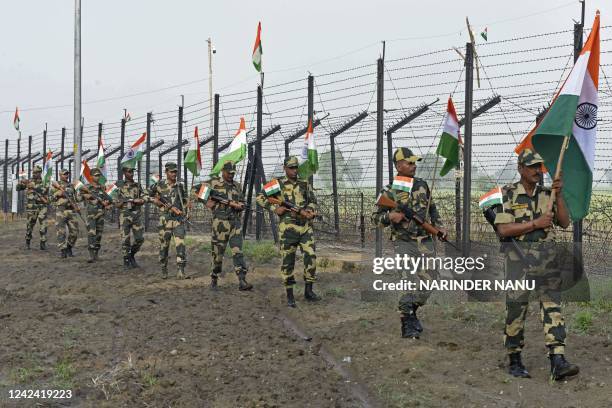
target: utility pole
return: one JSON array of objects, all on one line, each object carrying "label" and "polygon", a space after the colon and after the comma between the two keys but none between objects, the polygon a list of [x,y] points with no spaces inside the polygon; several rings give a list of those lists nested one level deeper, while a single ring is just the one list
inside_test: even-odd
[{"label": "utility pole", "polygon": [[464,117],[465,121],[464,128],[464,174],[463,197],[462,242],[462,255],[465,257],[469,256],[470,250],[471,193],[472,140],[473,98],[473,74],[474,52],[473,43],[469,42],[466,45],[465,72],[465,108]]},{"label": "utility pole", "polygon": [[74,106],[73,139],[73,148],[75,164],[72,176],[72,180],[77,180],[79,176],[81,168],[81,137],[82,133],[81,118],[81,0],[75,0],[75,20],[74,43]]}]

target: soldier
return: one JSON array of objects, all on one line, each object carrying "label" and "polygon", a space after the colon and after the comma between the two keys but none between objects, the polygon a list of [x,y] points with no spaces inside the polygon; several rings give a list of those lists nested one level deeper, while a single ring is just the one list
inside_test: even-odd
[{"label": "soldier", "polygon": [[60,181],[52,184],[53,190],[53,197],[55,201],[56,211],[56,225],[58,245],[61,258],[72,257],[74,256],[72,249],[76,242],[79,230],[78,222],[76,218],[77,214],[80,210],[76,198],[76,193],[74,187],[69,181],[70,171],[62,168],[59,172]]},{"label": "soldier", "polygon": [[27,202],[26,206],[27,220],[25,241],[26,239],[26,249],[30,249],[30,245],[32,237],[32,232],[37,220],[39,224],[40,242],[40,250],[46,250],[47,232],[48,225],[47,216],[49,200],[48,199],[48,187],[44,185],[41,177],[42,169],[39,165],[34,167],[31,180],[21,180],[17,186],[17,191],[27,190],[26,198]]},{"label": "soldier", "polygon": [[[142,186],[134,180],[134,168],[132,164],[124,163],[122,167],[123,179],[116,182],[118,190],[116,201],[117,205],[120,209],[120,215],[122,246],[122,250],[125,270],[139,267],[135,259],[135,254],[138,252],[144,241],[144,227],[142,219],[142,205],[149,200],[147,193],[143,190]],[[130,237],[131,232],[133,236],[133,244]]]},{"label": "soldier", "polygon": [[279,180],[281,190],[279,198],[297,207],[296,212],[283,205],[272,205],[263,191],[257,197],[257,205],[267,209],[272,209],[280,218],[279,228],[280,242],[280,252],[282,259],[281,272],[287,296],[287,303],[289,307],[296,307],[293,288],[296,283],[294,275],[295,260],[297,248],[300,247],[303,254],[305,290],[304,295],[306,301],[317,301],[321,299],[313,290],[313,284],[316,280],[316,251],[313,233],[312,219],[316,216],[317,202],[312,188],[307,181],[298,179],[298,159],[293,155],[284,160],[284,169],[286,176]]},{"label": "soldier", "polygon": [[213,213],[211,246],[212,250],[211,290],[216,290],[218,277],[222,270],[222,262],[228,242],[231,250],[234,269],[239,281],[239,291],[251,290],[253,286],[246,281],[247,268],[242,250],[243,240],[241,225],[241,215],[245,207],[243,200],[242,189],[241,185],[233,180],[237,168],[233,162],[229,161],[223,165],[220,178],[213,178],[210,183],[212,197],[207,200],[206,205]]},{"label": "soldier", "polygon": [[106,193],[104,185],[99,184],[99,180],[101,176],[101,171],[97,168],[93,168],[90,173],[92,180],[89,186],[81,188],[80,193],[81,199],[86,202],[87,217],[86,218],[87,222],[88,244],[89,258],[87,262],[92,263],[98,260],[98,253],[100,249],[100,244],[104,227],[104,219],[106,211],[112,205],[112,199]]},{"label": "soldier", "polygon": [[[569,213],[561,193],[563,184],[560,176],[551,183],[556,197],[551,213],[548,210],[552,189],[536,185],[541,176],[543,159],[539,154],[527,148],[518,156],[518,170],[521,181],[507,185],[502,189],[503,197],[503,205],[497,206],[495,222],[499,234],[503,237],[514,237],[519,243],[527,256],[532,256],[538,263],[534,266],[525,265],[517,254],[510,248],[506,248],[505,266],[506,280],[535,280],[546,344],[551,365],[551,377],[556,381],[579,373],[579,367],[569,362],[564,358],[566,331],[560,303],[560,285],[561,281],[558,267],[555,263],[553,223],[565,229],[570,223]],[[509,357],[509,373],[516,377],[530,378],[530,375],[522,363],[520,354],[524,345],[524,331],[525,319],[528,308],[529,291],[507,291],[506,306],[507,310],[504,341]]]},{"label": "soldier", "polygon": [[[409,192],[399,188],[399,184],[387,185],[380,194],[385,193],[397,203],[399,207],[413,212],[425,221],[429,214],[432,225],[437,226],[446,237],[446,232],[442,225],[441,219],[434,202],[431,198],[431,193],[426,181],[420,178],[415,177],[417,167],[416,162],[421,161],[421,157],[417,156],[408,148],[398,148],[393,154],[393,161],[399,177],[413,178],[413,185]],[[372,215],[372,222],[377,225],[390,228],[395,253],[401,255],[408,255],[412,257],[430,256],[434,254],[434,243],[432,237],[420,226],[413,220],[407,220],[403,211],[377,207]],[[423,327],[416,314],[418,308],[424,305],[432,291],[416,290],[403,294],[399,300],[399,309],[401,321],[401,334],[403,338],[413,338],[418,339]],[[404,278],[414,281],[418,285],[420,281],[438,280],[439,275],[436,269],[431,270],[421,267],[418,271],[414,271]]]},{"label": "soldier", "polygon": [[185,221],[185,212],[187,201],[187,195],[183,183],[177,182],[177,173],[178,171],[176,163],[168,162],[165,166],[166,180],[162,180],[150,187],[150,195],[152,202],[161,208],[158,227],[159,231],[160,250],[159,253],[159,262],[161,266],[161,275],[163,279],[167,279],[167,268],[169,247],[171,239],[174,238],[177,258],[177,270],[176,279],[185,279],[184,271],[186,263],[185,238],[186,234]]}]

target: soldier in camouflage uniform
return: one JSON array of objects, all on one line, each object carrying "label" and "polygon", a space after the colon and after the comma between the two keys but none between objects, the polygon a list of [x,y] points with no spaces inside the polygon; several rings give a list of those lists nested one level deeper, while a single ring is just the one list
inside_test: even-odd
[{"label": "soldier in camouflage uniform", "polygon": [[61,258],[72,257],[74,256],[72,249],[76,242],[78,235],[79,229],[77,217],[77,213],[80,212],[76,197],[76,192],[73,185],[69,181],[70,171],[66,169],[62,169],[59,173],[60,179],[57,183],[52,184],[54,202],[56,209],[56,228],[58,244]]},{"label": "soldier in camouflage uniform", "polygon": [[281,272],[287,295],[287,304],[291,307],[296,307],[293,288],[296,283],[294,275],[296,252],[299,246],[303,254],[305,290],[304,295],[306,301],[317,301],[321,299],[313,290],[313,284],[316,280],[316,251],[313,231],[312,220],[315,216],[317,207],[317,201],[311,185],[305,180],[298,180],[298,159],[293,155],[284,160],[284,168],[286,176],[278,180],[281,188],[279,199],[290,202],[299,208],[299,213],[290,210],[286,207],[281,205],[277,206],[269,203],[263,190],[257,197],[257,204],[264,208],[273,210],[280,218],[279,228],[280,244],[280,252],[282,259]]},{"label": "soldier in camouflage uniform", "polygon": [[163,279],[167,279],[167,268],[169,248],[171,239],[174,238],[177,258],[177,279],[185,279],[184,271],[186,264],[185,238],[186,234],[185,221],[185,211],[187,203],[187,193],[183,184],[177,181],[177,173],[178,171],[176,163],[169,162],[165,164],[166,180],[162,180],[150,187],[149,194],[153,203],[159,206],[161,210],[158,224],[160,245],[159,258],[159,262],[161,266],[161,274]]},{"label": "soldier in camouflage uniform", "polygon": [[42,169],[40,166],[35,166],[33,170],[31,180],[21,180],[17,186],[17,191],[27,190],[26,197],[27,202],[26,207],[27,220],[25,241],[26,239],[26,249],[30,249],[33,229],[37,221],[39,222],[40,246],[40,250],[46,250],[47,232],[48,225],[47,216],[49,200],[48,199],[48,187],[44,185],[41,177]]},{"label": "soldier in camouflage uniform", "polygon": [[216,290],[218,277],[222,270],[222,263],[225,251],[228,244],[231,250],[234,269],[239,281],[239,290],[252,290],[252,285],[246,281],[247,268],[242,250],[243,240],[241,225],[241,214],[245,207],[243,200],[242,188],[240,183],[234,181],[234,176],[236,172],[236,165],[230,161],[223,165],[220,178],[214,178],[210,181],[211,195],[228,201],[227,205],[212,198],[208,199],[206,206],[213,212],[211,245],[212,251],[211,289]]},{"label": "soldier in camouflage uniform", "polygon": [[[143,222],[142,207],[149,199],[147,194],[139,183],[134,180],[134,169],[133,165],[125,163],[122,167],[123,179],[116,182],[117,192],[116,204],[120,209],[120,220],[121,228],[122,250],[125,270],[139,267],[135,259],[135,255],[141,247],[144,241],[144,227]],[[131,241],[130,232],[133,236],[133,242]]]},{"label": "soldier in camouflage uniform", "polygon": [[97,167],[90,171],[92,181],[88,186],[81,189],[80,194],[81,199],[86,203],[87,216],[86,218],[87,222],[88,244],[89,258],[87,262],[92,263],[98,260],[98,253],[100,249],[100,244],[104,228],[104,219],[106,211],[112,204],[112,199],[106,193],[105,186],[98,183],[102,173]]},{"label": "soldier in camouflage uniform", "polygon": [[[520,181],[506,186],[502,189],[503,197],[503,205],[497,205],[495,223],[501,237],[514,237],[527,255],[538,261],[535,266],[527,266],[511,247],[506,248],[505,271],[507,280],[535,280],[545,338],[545,343],[548,348],[551,365],[551,377],[556,380],[578,374],[580,368],[564,359],[564,352],[566,333],[564,321],[561,311],[560,286],[561,282],[559,269],[555,262],[554,234],[553,223],[565,229],[570,223],[569,213],[561,193],[563,183],[560,177],[553,182],[552,187],[555,191],[556,197],[551,213],[547,211],[551,197],[552,189],[536,185],[541,176],[543,160],[540,155],[526,148],[518,157],[518,171],[521,177]],[[530,291],[508,291],[506,302],[506,320],[504,342],[510,359],[509,372],[516,377],[531,377],[521,361],[521,351],[524,346],[524,328]]]},{"label": "soldier in camouflage uniform", "polygon": [[[434,202],[430,196],[431,192],[426,181],[418,177],[414,177],[417,169],[416,162],[421,160],[421,157],[417,156],[408,148],[399,148],[394,152],[393,159],[398,176],[413,178],[413,186],[409,192],[393,188],[392,184],[385,187],[381,193],[385,193],[407,212],[411,211],[424,220],[430,219],[432,224],[437,227],[446,235],[441,219]],[[390,228],[395,253],[402,256],[406,254],[412,257],[429,256],[434,256],[434,243],[432,237],[420,226],[416,224],[413,220],[407,221],[402,211],[389,209],[376,206],[372,216],[372,222],[376,225]],[[423,328],[416,314],[418,308],[425,304],[432,291],[416,290],[403,294],[399,301],[399,311],[401,315],[401,333],[403,338],[418,338]],[[427,281],[439,279],[438,270],[422,268],[415,272],[409,273],[402,272],[403,278],[413,281],[418,286],[420,281]]]}]

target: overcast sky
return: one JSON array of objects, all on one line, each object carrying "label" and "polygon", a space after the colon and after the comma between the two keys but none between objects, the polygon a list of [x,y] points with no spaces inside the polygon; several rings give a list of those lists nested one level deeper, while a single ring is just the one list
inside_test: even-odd
[{"label": "overcast sky", "polygon": [[[251,54],[258,20],[262,22],[263,61],[267,84],[305,77],[308,71],[317,74],[375,61],[381,51],[380,40],[387,40],[386,57],[395,58],[434,49],[464,44],[467,39],[464,20],[467,14],[477,33],[487,26],[490,41],[535,33],[571,29],[573,19],[579,19],[579,1],[550,0],[476,1],[440,0],[423,2],[388,0],[366,1],[314,0],[307,2],[282,1],[108,0],[100,1],[82,0],[82,37],[83,115],[87,124],[120,120],[125,107],[135,117],[152,110],[170,109],[180,103],[180,94],[186,94],[186,104],[208,98],[207,36],[212,38],[218,53],[214,57],[214,91],[220,94],[257,88],[258,77],[251,63]],[[41,133],[46,121],[50,129],[72,127],[74,16],[74,0],[4,0],[0,23],[0,139],[17,138],[12,123],[15,106],[20,106],[22,135]],[[596,8],[602,11],[602,25],[610,24],[611,0],[587,0],[586,24],[589,28]],[[166,88],[173,88],[133,97],[123,96]],[[108,98],[114,99],[106,102],[94,102]]]}]

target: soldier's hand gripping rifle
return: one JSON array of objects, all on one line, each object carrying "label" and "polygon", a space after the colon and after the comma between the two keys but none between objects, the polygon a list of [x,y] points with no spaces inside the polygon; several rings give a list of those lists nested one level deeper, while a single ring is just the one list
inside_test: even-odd
[{"label": "soldier's hand gripping rifle", "polygon": [[437,238],[437,239],[450,245],[457,250],[459,249],[447,239],[447,235],[433,225],[425,221],[408,207],[406,206],[401,206],[387,195],[383,193],[381,194],[376,203],[379,207],[397,210],[401,212],[407,221],[413,221],[431,235]]},{"label": "soldier's hand gripping rifle", "polygon": [[81,213],[81,210],[75,198],[72,193],[70,195],[59,183],[55,182],[52,182],[52,187],[57,190],[61,191],[68,201],[73,209],[87,226],[87,222],[83,217]]},{"label": "soldier's hand gripping rifle", "polygon": [[167,209],[174,214],[179,222],[183,222],[189,225],[197,231],[201,233],[205,233],[190,221],[184,211],[178,208],[159,195],[155,198],[162,204],[159,206]]},{"label": "soldier's hand gripping rifle", "polygon": [[496,226],[495,222],[496,215],[495,206],[491,206],[483,210],[484,218],[490,223],[498,237],[503,247],[505,243],[510,243],[512,248],[516,253],[519,257],[522,263],[528,267],[534,266],[539,264],[536,258],[531,254],[526,254],[520,246],[514,237],[502,237],[499,233]]},{"label": "soldier's hand gripping rifle", "polygon": [[91,198],[104,207],[104,209],[108,209],[110,208],[112,204],[111,205],[112,200],[111,199],[106,192],[102,193],[107,197],[104,199],[99,196],[84,186],[81,189],[82,193],[87,194],[91,196]]},{"label": "soldier's hand gripping rifle", "polygon": [[241,201],[230,200],[230,199],[221,195],[216,193],[212,188],[208,198],[221,204],[231,207],[233,210],[240,211],[244,210],[245,206],[245,203]]},{"label": "soldier's hand gripping rifle", "polygon": [[[274,205],[284,207],[293,212],[301,217],[308,219],[315,218],[319,217],[319,215],[309,209],[304,207],[300,207],[286,200],[282,200],[278,198],[274,197],[266,197],[269,202]],[[312,214],[312,217],[303,213],[306,212]]]},{"label": "soldier's hand gripping rifle", "polygon": [[44,205],[48,205],[50,203],[49,202],[48,198],[43,195],[37,191],[36,191],[34,183],[30,182],[26,182],[28,183],[24,183],[26,188],[28,191],[33,193],[42,201]]}]

